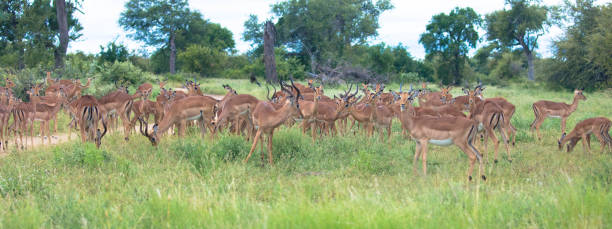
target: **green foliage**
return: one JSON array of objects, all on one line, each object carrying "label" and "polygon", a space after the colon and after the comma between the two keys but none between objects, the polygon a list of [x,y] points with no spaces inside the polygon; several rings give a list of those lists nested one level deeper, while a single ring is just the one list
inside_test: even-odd
[{"label": "green foliage", "polygon": [[53,150],[55,162],[60,165],[75,166],[79,166],[87,168],[97,168],[101,166],[106,162],[110,161],[111,157],[109,153],[103,149],[99,149],[92,143],[89,142],[85,143],[78,143],[72,144],[70,148],[68,149],[64,147],[55,147]]},{"label": "green foliage", "polygon": [[565,7],[571,22],[574,22],[568,28],[563,37],[554,43],[555,57],[551,62],[547,69],[547,79],[553,85],[558,85],[570,89],[580,88],[593,89],[603,89],[612,87],[612,57],[612,46],[610,40],[612,40],[612,33],[609,26],[612,21],[610,17],[612,14],[612,5],[610,4],[603,6],[595,6],[593,1],[586,0],[582,1],[577,1],[575,6],[568,2]]},{"label": "green foliage", "polygon": [[[295,52],[295,56],[299,56],[301,64],[312,68],[324,56],[344,57],[344,50],[355,44],[365,44],[368,39],[377,35],[377,29],[379,28],[378,19],[382,12],[394,8],[389,0],[382,0],[374,1],[368,0],[348,1],[344,0],[336,1],[317,0],[313,1],[297,0],[289,0],[276,3],[271,7],[273,13],[279,18],[275,24],[276,32],[276,46],[282,45]],[[245,31],[242,35],[244,40],[251,43],[259,56],[263,45],[263,23],[258,21],[256,16],[250,15],[248,20],[244,23]]]},{"label": "green foliage", "polygon": [[210,153],[214,155],[219,159],[225,161],[235,161],[240,159],[244,157],[249,153],[250,147],[249,143],[245,141],[243,137],[239,136],[231,135],[222,135],[215,143],[210,149]]},{"label": "green foliage", "polygon": [[108,84],[121,83],[128,83],[132,85],[139,85],[146,81],[151,82],[155,81],[151,78],[147,78],[148,74],[144,73],[141,69],[135,66],[130,62],[115,62],[111,64],[105,64],[99,67],[98,71],[100,72],[101,78],[102,81]]},{"label": "green foliage", "polygon": [[500,59],[493,63],[493,68],[490,73],[490,75],[501,80],[508,80],[513,78],[517,78],[522,71],[523,67],[520,57],[518,57],[513,53],[503,53]]},{"label": "green foliage", "polygon": [[129,54],[129,52],[127,48],[122,44],[117,44],[113,41],[107,44],[106,48],[102,46],[100,46],[100,51],[98,54],[99,61],[102,63],[113,63],[117,61],[119,62],[123,62],[127,61]]},{"label": "green foliage", "polygon": [[533,52],[538,46],[537,39],[545,33],[550,23],[548,16],[549,10],[547,7],[538,5],[539,0],[507,0],[506,5],[510,6],[510,9],[499,10],[487,15],[486,20],[487,40],[497,42],[500,47],[506,47],[511,48],[516,46],[520,46],[527,57],[529,71],[527,76],[531,80],[535,79],[533,68],[533,61],[534,56]]},{"label": "green foliage", "polygon": [[481,18],[471,7],[463,8],[456,7],[447,15],[443,13],[433,16],[431,22],[427,25],[426,32],[421,35],[419,42],[424,45],[427,54],[427,58],[430,59],[437,57],[436,62],[437,77],[443,84],[457,84],[461,83],[464,77],[464,67],[467,59],[467,55],[470,47],[475,48],[478,41],[478,33],[476,29],[481,24]]},{"label": "green foliage", "polygon": [[[29,1],[21,0],[0,1],[0,46],[8,48],[0,48],[0,66],[14,67],[18,69],[41,66],[52,67],[54,60],[54,55],[59,48],[57,42],[59,31],[57,19],[55,2],[50,0]],[[76,17],[79,7],[78,1],[67,1],[66,5],[69,40],[77,40],[81,35],[82,27]]]},{"label": "green foliage", "polygon": [[178,57],[182,67],[182,70],[190,72],[194,72],[198,73],[203,76],[214,76],[218,74],[225,69],[225,67],[227,60],[227,56],[224,52],[214,49],[210,47],[198,45],[191,45],[184,50],[179,53]]}]

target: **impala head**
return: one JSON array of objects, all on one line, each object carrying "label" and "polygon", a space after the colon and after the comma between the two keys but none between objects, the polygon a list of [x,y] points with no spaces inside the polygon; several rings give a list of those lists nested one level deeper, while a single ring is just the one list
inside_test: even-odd
[{"label": "impala head", "polygon": [[[289,96],[287,96],[285,101],[286,103],[290,103],[292,108],[291,112],[297,113],[299,118],[303,118],[303,115],[300,108],[299,101],[301,94],[300,90],[296,87],[293,81],[293,79],[290,79],[291,83],[291,85],[284,85],[284,82],[281,81],[281,89]],[[291,91],[292,87],[296,92],[295,96]]]},{"label": "impala head", "polygon": [[370,93],[368,84],[365,84],[363,83],[361,84],[363,89],[362,89],[365,95],[368,96]]},{"label": "impala head", "polygon": [[475,87],[474,92],[475,90],[475,95],[477,96],[481,99],[483,99],[483,92],[485,88],[481,81],[479,79],[479,84]]},{"label": "impala head", "polygon": [[315,98],[313,99],[317,100],[317,101],[321,99],[321,95],[323,94],[323,85],[318,86],[320,87],[316,87],[314,88],[315,92]]},{"label": "impala head", "polygon": [[[564,138],[565,140],[566,134],[567,133],[563,133],[561,137],[558,141],[558,144],[559,150],[562,150],[563,146],[565,143]],[[569,150],[569,144],[568,146],[568,152]]]},{"label": "impala head", "polygon": [[5,87],[8,88],[12,88],[16,86],[16,85],[12,80],[7,77],[5,79],[6,83],[5,81]]},{"label": "impala head", "polygon": [[104,130],[102,133],[98,128],[96,132],[95,143],[97,148],[100,148],[101,143],[101,139],[103,138],[107,131],[106,121],[102,118],[102,123]]},{"label": "impala head", "polygon": [[158,84],[160,89],[164,89],[165,85],[166,85],[166,81],[159,81],[159,83]]},{"label": "impala head", "polygon": [[464,92],[468,97],[468,104],[470,107],[474,105],[476,100],[476,91],[474,90],[470,90],[463,88]]},{"label": "impala head", "polygon": [[140,132],[146,137],[147,137],[152,144],[153,146],[157,146],[159,142],[158,132],[158,124],[154,124],[152,133],[149,133],[148,128],[148,123],[140,117],[139,119],[140,125]]},{"label": "impala head", "polygon": [[577,89],[574,91],[574,95],[575,99],[584,100],[588,99],[584,96],[583,92],[583,89]]},{"label": "impala head", "polygon": [[308,79],[308,84],[309,88],[310,88],[314,90],[315,89],[314,84],[313,86],[314,80],[312,79]]},{"label": "impala head", "polygon": [[449,92],[452,90],[452,86],[447,86],[449,87],[442,87],[441,90],[441,94],[443,99],[444,97],[446,101],[451,101],[453,98],[452,94]]},{"label": "impala head", "polygon": [[224,84],[222,85],[223,87],[227,92],[228,93],[237,94],[237,92],[232,88],[231,87],[231,86],[227,84]]}]

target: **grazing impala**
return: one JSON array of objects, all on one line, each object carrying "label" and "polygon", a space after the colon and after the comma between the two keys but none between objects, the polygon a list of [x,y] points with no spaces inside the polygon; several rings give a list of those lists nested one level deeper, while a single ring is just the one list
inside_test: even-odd
[{"label": "grazing impala", "polygon": [[600,141],[602,154],[607,146],[609,150],[612,150],[612,139],[609,134],[609,132],[612,122],[608,119],[604,117],[597,117],[595,118],[590,118],[582,121],[578,123],[574,129],[568,134],[563,133],[562,137],[558,142],[559,150],[563,150],[562,149],[565,143],[570,142],[567,147],[567,152],[571,152],[573,148],[579,140],[583,140],[583,149],[585,153],[590,152],[590,135],[593,134]]},{"label": "grazing impala", "polygon": [[[107,125],[104,116],[106,115],[106,111],[100,106],[96,98],[89,95],[85,95],[74,101],[70,104],[71,110],[76,111],[76,120],[80,128],[80,131],[82,142],[88,140],[92,141],[93,140],[98,148],[100,147],[102,138],[103,138],[107,131]],[[102,133],[98,127],[100,122],[102,123],[104,130]]]},{"label": "grazing impala", "polygon": [[[299,98],[301,94],[299,90],[292,81],[292,86],[285,86],[281,81],[281,89],[289,95],[284,100],[283,106],[276,110],[269,101],[260,101],[253,110],[251,117],[257,131],[255,135],[254,140],[249,153],[244,160],[244,163],[248,162],[259,141],[261,141],[261,154],[262,160],[264,159],[263,144],[263,134],[268,134],[267,138],[268,160],[269,164],[273,165],[272,150],[272,142],[275,129],[282,124],[289,118],[296,114],[302,117],[301,110],[300,112]],[[291,91],[291,87],[298,93],[294,95]]]},{"label": "grazing impala", "polygon": [[153,131],[149,134],[148,127],[148,123],[141,118],[139,120],[141,125],[140,130],[143,135],[149,139],[153,146],[157,146],[161,140],[159,136],[164,133],[171,127],[184,121],[196,120],[200,120],[200,127],[203,135],[205,132],[205,127],[207,123],[214,115],[214,107],[216,103],[216,100],[207,96],[189,96],[182,99],[176,100],[171,103],[166,113],[161,121],[153,125]]},{"label": "grazing impala", "polygon": [[402,94],[400,103],[402,114],[400,121],[405,123],[408,128],[410,135],[416,142],[416,147],[413,164],[413,169],[416,174],[416,164],[420,155],[422,158],[423,174],[426,174],[427,150],[429,143],[442,146],[448,146],[453,144],[457,146],[467,155],[470,160],[470,165],[468,171],[468,180],[472,180],[473,165],[477,159],[479,163],[479,173],[482,179],[486,181],[486,176],[482,174],[483,170],[482,156],[472,144],[477,132],[478,124],[472,120],[460,117],[447,117],[449,116],[439,117],[423,116],[417,117],[412,106],[413,95],[408,98],[408,94]]},{"label": "grazing impala", "polygon": [[575,90],[574,95],[573,104],[568,104],[560,102],[554,102],[550,101],[542,100],[535,102],[532,106],[535,115],[535,119],[531,125],[531,130],[535,129],[538,137],[541,141],[540,127],[546,118],[550,117],[555,118],[561,118],[561,132],[565,134],[566,121],[569,116],[577,109],[579,101],[588,99],[583,95],[583,90]]}]

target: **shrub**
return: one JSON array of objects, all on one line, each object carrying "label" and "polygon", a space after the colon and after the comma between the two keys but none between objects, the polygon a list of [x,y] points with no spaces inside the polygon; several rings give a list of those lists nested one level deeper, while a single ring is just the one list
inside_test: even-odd
[{"label": "shrub", "polygon": [[76,143],[72,145],[67,148],[61,147],[55,147],[53,150],[54,156],[56,163],[67,165],[71,165],[80,166],[88,168],[96,168],[109,161],[111,157],[109,153],[105,150],[99,149],[93,143],[88,142],[84,143]]},{"label": "shrub", "polygon": [[219,138],[211,148],[210,152],[216,155],[220,159],[226,161],[233,161],[247,155],[250,149],[249,147],[249,143],[245,141],[242,136],[230,135],[224,135]]}]

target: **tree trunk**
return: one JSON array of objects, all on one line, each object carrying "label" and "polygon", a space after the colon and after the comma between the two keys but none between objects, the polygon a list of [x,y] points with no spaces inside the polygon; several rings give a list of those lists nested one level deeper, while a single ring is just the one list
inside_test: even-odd
[{"label": "tree trunk", "polygon": [[266,78],[268,82],[278,82],[278,78],[276,68],[274,49],[275,35],[275,29],[273,24],[269,21],[265,22],[264,41],[264,56],[265,72]]},{"label": "tree trunk", "polygon": [[67,16],[65,0],[55,0],[56,12],[57,19],[59,32],[60,33],[59,40],[59,47],[57,47],[54,53],[55,59],[55,68],[64,68],[65,64],[64,62],[64,58],[66,54],[69,40],[68,26],[67,21]]},{"label": "tree trunk", "polygon": [[534,81],[535,80],[534,73],[534,67],[533,52],[527,50],[525,53],[527,57],[528,67],[528,78],[530,81]]},{"label": "tree trunk", "polygon": [[171,74],[175,74],[176,72],[175,66],[176,58],[176,52],[175,39],[175,35],[173,34],[171,34],[170,39],[170,52],[169,65],[169,69]]}]

